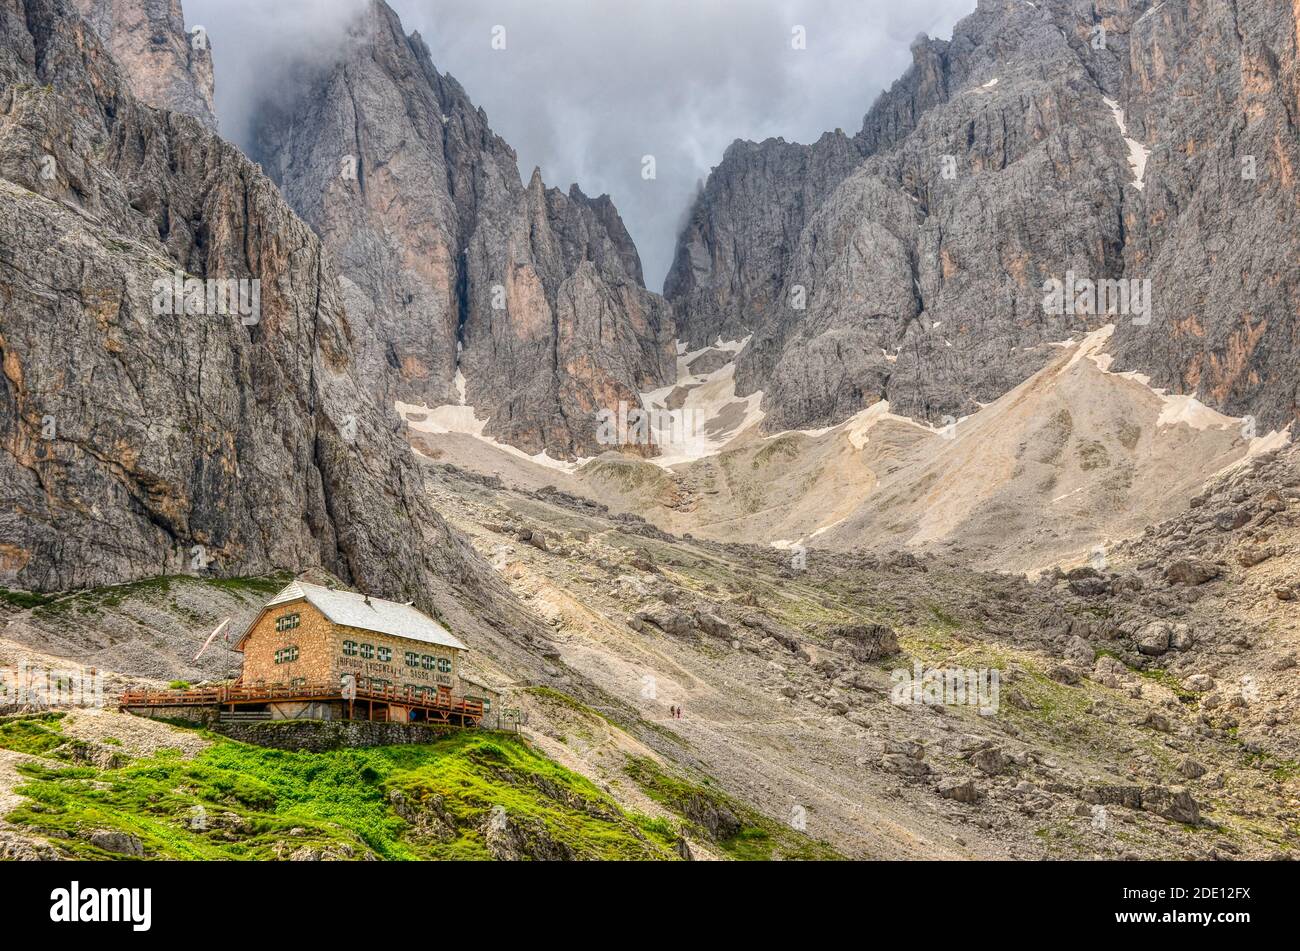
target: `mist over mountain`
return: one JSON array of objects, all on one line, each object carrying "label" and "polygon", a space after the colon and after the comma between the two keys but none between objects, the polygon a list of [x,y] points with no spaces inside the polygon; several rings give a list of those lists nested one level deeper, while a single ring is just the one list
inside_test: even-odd
[{"label": "mist over mountain", "polygon": [[[909,63],[908,43],[920,32],[947,37],[957,19],[973,10],[975,0],[928,0],[866,7],[855,1],[733,0],[705,4],[684,0],[630,5],[563,0],[541,4],[519,0],[401,0],[392,4],[408,32],[419,30],[438,69],[455,76],[486,111],[494,129],[518,151],[522,180],[538,165],[546,181],[564,189],[576,181],[588,195],[611,194],[642,256],[647,287],[658,292],[671,263],[674,243],[698,185],[734,138],[814,141],[828,128],[858,129],[868,105]],[[255,101],[278,88],[283,63],[312,51],[328,62],[349,18],[364,6],[359,0],[193,0],[185,5],[187,21],[208,29],[218,70],[217,108],[226,135],[246,147]],[[641,177],[645,155],[656,157],[656,180]],[[806,28],[807,49],[792,49],[795,26]],[[495,26],[504,26],[505,50],[492,47]]]}]

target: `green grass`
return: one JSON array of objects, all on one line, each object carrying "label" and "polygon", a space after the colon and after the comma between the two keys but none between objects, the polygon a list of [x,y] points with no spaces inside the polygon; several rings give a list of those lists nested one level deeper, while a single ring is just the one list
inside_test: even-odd
[{"label": "green grass", "polygon": [[798,455],[800,443],[804,437],[792,435],[785,435],[770,441],[755,453],[751,462],[751,468],[756,469],[767,466],[775,462],[783,462]]},{"label": "green grass", "polygon": [[[792,827],[779,823],[714,789],[670,775],[649,758],[633,758],[626,766],[626,773],[650,798],[683,817],[696,835],[713,841],[729,857],[742,861],[795,860],[832,860],[842,858],[833,848]],[[709,811],[728,812],[739,821],[739,830],[722,838],[714,838],[693,818]]]},{"label": "green grass", "polygon": [[[21,764],[26,781],[17,789],[27,800],[6,818],[47,837],[66,854],[79,858],[121,858],[103,852],[88,841],[89,832],[109,828],[139,837],[147,858],[196,859],[271,859],[308,847],[357,858],[372,853],[387,860],[492,858],[486,839],[494,816],[502,817],[523,856],[598,859],[672,859],[677,835],[669,823],[626,812],[591,783],[542,756],[517,737],[460,733],[434,743],[316,753],[279,751],[214,737],[214,745],[190,760],[171,750],[112,770],[61,767],[54,762]],[[201,807],[207,827],[191,827]]]},{"label": "green grass", "polygon": [[17,591],[0,588],[0,601],[19,609],[30,609],[46,605],[57,599],[58,595],[46,595],[22,591]]},{"label": "green grass", "polygon": [[1163,686],[1170,690],[1182,703],[1191,703],[1197,699],[1197,695],[1186,688],[1176,676],[1163,668],[1153,667],[1146,669],[1136,669],[1135,671],[1139,676]]},{"label": "green grass", "polygon": [[12,719],[0,724],[0,748],[18,752],[39,755],[46,753],[63,744],[67,740],[62,734],[60,721],[62,714],[45,715]]}]

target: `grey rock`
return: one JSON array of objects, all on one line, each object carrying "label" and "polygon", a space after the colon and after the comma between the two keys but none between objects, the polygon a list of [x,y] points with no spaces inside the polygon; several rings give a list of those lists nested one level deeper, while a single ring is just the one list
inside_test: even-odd
[{"label": "grey rock", "polygon": [[456,372],[466,379],[466,402],[489,421],[486,432],[533,455],[544,450],[559,458],[600,454],[596,414],[625,402],[639,408],[639,393],[674,381],[677,372],[671,307],[645,289],[635,247],[608,195],[591,200],[575,185],[566,193],[545,186],[538,172],[522,183],[514,151],[497,136],[454,78],[438,72],[420,35],[405,36],[398,16],[381,0],[371,0],[352,26],[337,60],[322,71],[304,63],[301,93],[267,102],[256,116],[256,154],[293,206],[317,232],[365,303],[366,332],[376,339],[366,363],[373,373],[390,377],[393,398],[434,406],[457,402]]},{"label": "grey rock", "polygon": [[192,116],[214,131],[218,128],[214,110],[214,81],[211,42],[205,33],[196,37],[187,32],[180,0],[74,0],[75,6],[103,42],[124,73],[136,98],[154,107]]},{"label": "grey rock", "polygon": [[969,779],[960,781],[952,781],[941,783],[937,790],[942,798],[953,800],[965,804],[974,804],[978,802],[981,794],[975,783]]},{"label": "grey rock", "polygon": [[887,753],[882,756],[881,765],[885,770],[918,779],[930,775],[931,767],[922,760],[912,758],[902,754]]},{"label": "grey rock", "polygon": [[990,746],[976,751],[970,756],[969,760],[972,765],[987,775],[993,776],[998,775],[1005,771],[1009,764],[1007,758],[999,748]]},{"label": "grey rock", "polygon": [[844,642],[847,650],[854,659],[860,662],[869,662],[893,655],[899,651],[899,646],[896,633],[887,625],[864,623],[837,626],[828,630],[825,636],[831,641],[840,640]]},{"label": "grey rock", "polygon": [[1272,546],[1263,545],[1244,548],[1238,551],[1236,557],[1239,564],[1243,567],[1250,568],[1269,560],[1277,554],[1277,549]]},{"label": "grey rock", "polygon": [[127,833],[116,830],[95,830],[89,834],[88,838],[91,845],[106,852],[138,858],[144,856],[144,848],[140,839]]},{"label": "grey rock", "polygon": [[1200,820],[1200,806],[1188,791],[1180,787],[1167,788],[1162,786],[1152,786],[1142,789],[1142,808],[1178,822],[1189,825],[1197,825]]},{"label": "grey rock", "polygon": [[1220,576],[1221,570],[1219,566],[1201,559],[1189,558],[1180,558],[1171,563],[1166,569],[1165,574],[1166,581],[1172,585],[1196,586],[1203,584]]},{"label": "grey rock", "polygon": [[1173,631],[1173,625],[1168,622],[1160,621],[1155,621],[1149,623],[1140,629],[1135,637],[1136,646],[1141,653],[1152,656],[1158,656],[1170,650]]},{"label": "grey rock", "polygon": [[1204,674],[1193,674],[1185,679],[1184,684],[1187,689],[1198,692],[1207,692],[1213,689],[1215,685],[1215,681],[1211,676]]},{"label": "grey rock", "polygon": [[[767,431],[830,425],[883,398],[896,412],[933,419],[963,414],[1018,385],[1049,358],[1048,343],[1113,320],[1116,369],[1141,370],[1172,392],[1189,392],[1232,415],[1253,415],[1262,433],[1297,419],[1299,282],[1292,264],[1300,251],[1300,181],[1278,170],[1300,167],[1300,140],[1291,135],[1297,53],[1293,16],[1285,5],[1258,0],[1232,5],[1106,4],[1104,13],[1074,1],[986,2],[955,26],[951,41],[922,38],[912,45],[913,65],[870,109],[858,134],[828,133],[814,144],[734,142],[706,181],[682,233],[665,291],[677,311],[682,336],[695,345],[754,334],[737,364],[738,393],[764,392]],[[1151,281],[1150,320],[1045,313],[1044,280],[1078,275]],[[1128,136],[1151,150],[1141,188],[1135,183],[1127,146],[1105,98],[1124,111]],[[1093,49],[1085,24],[1104,16],[1110,44]],[[1253,178],[1241,174],[1245,155],[1262,167]],[[1200,144],[1192,156],[1177,146],[1192,140]],[[1250,128],[1228,133],[1248,113]]]}]

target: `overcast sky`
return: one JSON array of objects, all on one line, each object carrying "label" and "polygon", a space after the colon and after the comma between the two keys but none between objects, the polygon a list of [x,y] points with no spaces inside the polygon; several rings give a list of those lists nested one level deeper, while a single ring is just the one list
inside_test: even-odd
[{"label": "overcast sky", "polygon": [[[733,140],[775,137],[807,143],[836,127],[855,133],[875,96],[910,64],[909,43],[919,33],[948,38],[955,22],[974,9],[975,0],[390,0],[408,32],[420,30],[440,71],[451,73],[487,113],[493,129],[517,150],[524,180],[539,165],[548,184],[564,188],[576,181],[589,196],[609,192],[641,252],[648,287],[659,290],[671,262],[676,236],[696,189]],[[324,50],[358,0],[184,0],[188,25],[203,24],[212,39],[216,71],[217,105],[224,133],[238,141],[242,135],[252,90],[269,75],[265,66],[305,50]],[[643,156],[654,155],[656,179],[643,179]],[[807,49],[792,48],[794,27],[805,28]],[[504,26],[505,50],[492,49],[493,29]]]}]

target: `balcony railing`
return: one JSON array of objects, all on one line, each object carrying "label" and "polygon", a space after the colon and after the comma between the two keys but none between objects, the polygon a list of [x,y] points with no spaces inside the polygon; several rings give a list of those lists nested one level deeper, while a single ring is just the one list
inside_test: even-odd
[{"label": "balcony railing", "polygon": [[455,714],[479,720],[483,715],[483,705],[481,701],[396,687],[378,689],[358,686],[346,695],[341,684],[285,686],[254,686],[234,684],[179,690],[127,690],[120,696],[120,706],[215,706],[289,702],[334,701],[394,704],[433,712]]}]

